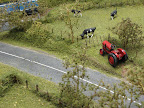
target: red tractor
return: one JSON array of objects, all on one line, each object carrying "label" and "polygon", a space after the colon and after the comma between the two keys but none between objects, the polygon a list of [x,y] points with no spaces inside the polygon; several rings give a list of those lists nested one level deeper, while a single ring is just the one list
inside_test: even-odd
[{"label": "red tractor", "polygon": [[103,44],[103,49],[100,49],[100,53],[103,57],[105,53],[106,53],[110,54],[108,56],[108,60],[111,66],[115,67],[117,65],[118,61],[123,60],[121,61],[126,61],[128,59],[128,55],[127,55],[126,51],[121,48],[119,48],[116,50],[114,50],[115,46],[115,45],[112,44],[105,40],[104,42],[103,40],[102,46]]}]

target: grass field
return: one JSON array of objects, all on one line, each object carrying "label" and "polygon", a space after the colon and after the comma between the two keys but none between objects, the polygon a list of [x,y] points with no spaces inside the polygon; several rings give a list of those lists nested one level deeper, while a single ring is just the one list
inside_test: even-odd
[{"label": "grass field", "polygon": [[[35,88],[35,85],[38,84],[40,88],[40,92],[44,92],[48,91],[51,94],[56,95],[54,96],[58,95],[59,91],[58,89],[58,85],[55,84],[51,82],[41,78],[37,77],[31,75],[20,71],[12,67],[5,65],[4,65],[0,63],[0,83],[2,80],[6,80],[4,79],[11,74],[13,74],[17,76],[21,79],[22,83],[23,84],[15,84],[12,86],[11,87],[9,86],[7,90],[4,92],[2,97],[0,97],[0,108],[34,108],[53,108],[58,108],[52,103],[47,101],[33,92]],[[25,81],[26,80],[28,80],[29,86],[29,88],[26,88]],[[0,85],[1,87],[1,82]],[[3,87],[4,89],[4,86]]]},{"label": "grass field", "polygon": [[35,95],[35,94],[28,90],[23,87],[25,86],[20,86],[16,85],[14,86],[9,90],[4,97],[0,98],[0,107],[3,108],[27,108],[25,107],[30,108],[58,108],[50,102],[49,102],[42,98]]},{"label": "grass field", "polygon": [[[103,48],[102,47],[102,41],[106,39],[107,39],[109,33],[111,37],[115,37],[118,41],[118,36],[112,33],[109,29],[110,28],[114,27],[118,23],[122,21],[122,17],[124,19],[129,18],[134,22],[140,25],[142,25],[143,29],[142,29],[144,32],[144,22],[143,18],[144,16],[143,12],[144,10],[144,6],[142,5],[129,6],[117,7],[118,11],[118,14],[116,18],[112,21],[110,18],[110,13],[116,8],[114,7],[102,8],[98,9],[96,8],[88,10],[82,11],[83,17],[74,17],[72,13],[70,13],[70,17],[72,22],[74,34],[74,39],[75,43],[71,44],[71,40],[69,40],[70,29],[68,27],[64,21],[65,20],[58,20],[60,13],[60,12],[64,12],[64,7],[63,5],[60,6],[53,9],[52,9],[48,16],[45,17],[41,20],[44,20],[41,26],[41,29],[46,28],[49,30],[51,38],[44,44],[40,47],[40,46],[36,46],[23,40],[25,36],[29,34],[25,33],[13,33],[5,32],[0,34],[0,36],[3,42],[12,43],[12,44],[27,47],[38,47],[40,48],[33,48],[37,50],[42,50],[46,51],[51,54],[54,54],[59,57],[62,58],[66,56],[70,56],[75,52],[81,51],[81,47],[86,47],[85,44],[85,40],[87,40],[88,48],[87,47],[87,52],[88,56],[92,58],[95,62],[97,62],[102,66],[109,70],[109,72],[102,69],[98,66],[92,65],[90,60],[87,66],[88,66],[96,69],[107,74],[112,75],[113,75],[115,71],[116,75],[116,76],[121,77],[121,72],[123,71],[122,67],[124,64],[124,68],[130,68],[134,64],[128,61],[124,63],[119,64],[116,68],[111,67],[108,62],[107,55],[103,57],[99,54],[99,49]],[[82,40],[80,36],[79,36],[85,28],[95,27],[97,28],[95,32],[94,36],[90,41],[91,44],[89,44],[89,39],[86,39],[86,38]],[[142,47],[138,50],[138,54],[134,61],[138,66],[144,66],[144,48]],[[128,48],[124,50],[126,50],[128,54],[129,58],[130,58],[136,55],[135,54],[136,50],[132,50]],[[70,7],[71,7],[75,4],[67,4],[64,6]],[[45,20],[50,20],[47,22],[52,22],[50,23],[45,23]],[[119,43],[115,43],[117,47],[118,45],[119,47],[120,40]],[[11,38],[4,38],[5,36],[9,36]],[[77,26],[76,26],[75,22],[78,21]],[[16,37],[15,40],[12,36]],[[18,38],[22,36],[22,39]],[[77,42],[77,36],[79,41]],[[53,32],[52,34],[52,30],[53,28]],[[113,73],[110,72],[113,71]]]},{"label": "grass field", "polygon": [[[83,14],[83,18],[79,17],[78,20],[78,29],[75,27],[73,28],[75,39],[75,43],[71,45],[69,45],[69,49],[72,49],[77,51],[81,49],[74,47],[78,45],[77,44],[76,40],[78,35],[80,46],[85,46],[85,40],[87,39],[81,40],[81,38],[79,35],[80,35],[84,29],[88,28],[95,27],[97,28],[94,35],[93,40],[91,39],[91,44],[89,44],[89,39],[87,40],[89,47],[87,52],[89,56],[94,57],[94,59],[95,59],[105,66],[112,69],[114,71],[115,71],[119,74],[121,74],[122,68],[121,70],[121,65],[125,65],[125,67],[130,67],[128,66],[132,64],[129,62],[128,62],[124,64],[123,63],[116,68],[112,68],[109,64],[108,61],[107,56],[103,57],[99,55],[99,49],[102,48],[102,43],[100,37],[102,38],[102,41],[106,39],[107,39],[109,33],[110,34],[112,38],[113,37],[117,39],[118,39],[118,36],[112,33],[109,29],[110,28],[115,27],[117,23],[121,22],[123,18],[124,19],[129,18],[134,22],[140,25],[142,25],[143,29],[142,29],[144,32],[144,23],[143,19],[144,15],[142,14],[144,10],[144,6],[143,5],[139,6],[131,6],[117,7],[118,11],[118,13],[117,17],[113,20],[110,19],[110,13],[116,8],[114,7],[110,8],[94,9],[89,10],[82,12]],[[55,21],[55,22],[47,24],[48,27],[54,28],[54,36],[59,36],[57,35],[61,34],[61,30],[63,32],[63,36],[64,38],[68,38],[67,31],[69,31],[69,30],[65,23],[60,21]],[[139,50],[138,54],[137,59],[135,59],[136,64],[140,65],[144,65],[144,59],[143,57],[144,53],[144,49],[143,47]],[[126,50],[130,58],[131,57],[135,55],[135,50],[129,50],[129,48],[128,48],[124,50]],[[73,14],[70,14],[70,15],[72,22],[76,22],[77,18],[73,17]],[[59,8],[56,9],[52,11],[60,10],[59,9]],[[93,42],[94,40],[95,46],[95,48]],[[76,26],[74,24],[72,25]],[[58,32],[55,32],[56,31]],[[116,45],[117,47],[117,44]]]}]

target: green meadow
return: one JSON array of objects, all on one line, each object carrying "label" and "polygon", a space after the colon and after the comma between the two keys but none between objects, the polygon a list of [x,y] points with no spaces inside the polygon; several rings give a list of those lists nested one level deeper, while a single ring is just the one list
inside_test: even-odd
[{"label": "green meadow", "polygon": [[[111,67],[108,62],[108,57],[106,54],[104,57],[99,54],[99,49],[103,48],[102,47],[102,41],[107,40],[108,40],[108,36],[110,33],[111,38],[114,38],[118,40],[118,43],[113,42],[117,47],[117,48],[121,47],[122,48],[124,47],[120,45],[121,41],[120,43],[118,36],[112,33],[110,29],[116,26],[117,24],[118,23],[122,21],[122,19],[130,18],[132,21],[133,22],[138,24],[142,26],[142,30],[144,31],[144,19],[143,21],[144,14],[142,14],[144,10],[144,6],[142,5],[138,6],[129,6],[117,7],[118,13],[118,14],[114,20],[111,20],[110,15],[111,12],[116,9],[115,7],[111,7],[99,9],[96,8],[84,11],[82,11],[83,17],[74,17],[73,14],[70,13],[70,17],[74,27],[73,28],[75,39],[75,40],[74,44],[67,45],[69,48],[65,50],[72,50],[77,51],[81,50],[80,47],[87,47],[85,46],[86,42],[85,42],[86,40],[88,45],[87,52],[88,56],[91,57],[96,60],[102,65],[106,67],[111,70],[115,71],[118,75],[121,75],[122,70],[122,66],[125,66],[123,67],[128,68],[134,64],[128,61],[126,63],[122,63],[120,64],[115,68]],[[53,23],[49,23],[45,25],[52,29],[53,27],[54,31],[53,36],[57,36],[61,34],[62,31],[62,37],[67,39],[68,37],[67,33],[70,29],[67,26],[65,22],[59,21],[54,21]],[[85,37],[86,38],[82,40],[80,34],[82,34],[82,31],[87,28],[91,28],[92,27],[96,27],[96,29],[93,38],[87,39],[86,35]],[[144,48],[143,46],[139,48],[137,57],[134,59],[134,63],[138,65],[143,66],[144,64],[144,56],[143,58],[144,52]],[[129,58],[133,57],[134,56],[135,56],[136,49],[131,49],[128,47],[129,48],[125,49],[128,54]],[[63,9],[59,9],[59,7],[51,11],[53,15],[54,14],[55,11],[62,10]],[[74,22],[77,21],[78,20],[77,26]],[[77,36],[78,38],[78,43],[77,40]],[[55,14],[59,14],[57,13],[55,13]]]},{"label": "green meadow", "polygon": [[[63,4],[56,7],[52,8],[50,12],[37,21],[38,23],[32,25],[27,31],[23,32],[20,31],[16,32],[4,32],[0,33],[0,38],[2,42],[6,42],[12,44],[24,47],[28,47],[36,50],[40,50],[45,51],[51,54],[53,54],[62,59],[68,56],[68,57],[72,58],[74,53],[77,52],[81,52],[81,48],[85,48],[87,50],[87,54],[88,58],[87,66],[95,69],[108,75],[113,75],[118,77],[121,78],[123,69],[128,69],[132,67],[135,65],[139,67],[144,66],[144,47],[142,46],[137,49],[139,50],[133,49],[131,49],[130,46],[125,49],[128,55],[129,59],[129,60],[124,63],[120,63],[116,68],[111,67],[108,62],[108,57],[106,54],[104,57],[99,54],[99,49],[103,48],[102,47],[102,43],[104,40],[108,40],[108,35],[110,35],[111,39],[114,39],[118,41],[111,41],[111,43],[116,45],[118,49],[118,47],[123,48],[119,39],[117,35],[113,34],[110,29],[111,29],[124,19],[129,18],[133,21],[132,22],[136,23],[142,26],[142,30],[144,31],[144,19],[143,21],[144,16],[143,11],[144,11],[144,7],[142,4],[132,5],[134,6],[125,5],[121,7],[117,7],[118,14],[114,20],[111,20],[110,15],[111,12],[117,8],[112,6],[113,7],[97,8],[87,9],[87,7],[83,7],[85,8],[82,12],[82,17],[79,16],[75,18],[71,12],[68,13],[71,21],[72,29],[74,37],[74,43],[72,43],[71,30],[66,17],[67,13],[66,8],[69,10],[76,7],[80,9],[81,4],[77,6],[77,4],[73,3],[66,3],[68,4]],[[80,33],[81,35],[83,31],[83,30],[92,27],[96,27],[96,29],[93,37],[88,39],[89,38],[81,39]],[[133,62],[129,61],[134,57]],[[44,38],[47,40],[43,41],[43,39]],[[136,53],[137,51],[137,56],[135,57]],[[141,43],[144,44],[144,41]]]}]

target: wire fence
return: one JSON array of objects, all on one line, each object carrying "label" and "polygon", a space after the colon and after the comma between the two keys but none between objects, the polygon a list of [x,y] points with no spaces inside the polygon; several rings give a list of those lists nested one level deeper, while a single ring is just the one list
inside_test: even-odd
[{"label": "wire fence", "polygon": [[48,92],[49,91],[43,91],[43,90],[39,88],[41,87],[37,84],[36,83],[35,88],[33,88],[30,86],[31,84],[30,85],[28,80],[26,80],[25,83],[26,89],[31,90],[31,87],[33,92],[34,93],[38,96],[46,100],[47,101],[52,103],[57,106],[62,108],[67,106],[67,104],[66,103],[62,101],[61,97],[57,96],[55,96],[55,95]]}]

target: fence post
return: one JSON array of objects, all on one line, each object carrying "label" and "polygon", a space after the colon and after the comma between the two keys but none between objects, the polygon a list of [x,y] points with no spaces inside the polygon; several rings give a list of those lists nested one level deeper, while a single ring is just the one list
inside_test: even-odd
[{"label": "fence post", "polygon": [[105,9],[106,7],[106,1],[105,3]]},{"label": "fence post", "polygon": [[112,7],[112,2],[110,2],[110,6]]},{"label": "fence post", "polygon": [[37,84],[36,86],[36,91],[38,92],[39,91],[38,86]]},{"label": "fence post", "polygon": [[108,41],[110,41],[110,34],[108,34]]},{"label": "fence post", "polygon": [[100,2],[98,7],[99,9],[100,7]]},{"label": "fence post", "polygon": [[94,47],[95,47],[95,43],[93,38],[92,40],[93,40]]},{"label": "fence post", "polygon": [[103,36],[102,40],[103,39],[102,41],[104,41],[104,35]]},{"label": "fence post", "polygon": [[77,44],[78,42],[78,35],[77,37]]},{"label": "fence post", "polygon": [[46,93],[47,97],[47,101],[50,101],[50,97],[48,91]]},{"label": "fence post", "polygon": [[85,40],[86,44],[86,49],[87,47],[87,40]]},{"label": "fence post", "polygon": [[70,33],[68,33],[69,39],[70,41],[71,37],[70,39]]},{"label": "fence post", "polygon": [[102,43],[102,39],[100,35],[100,37]]},{"label": "fence post", "polygon": [[95,36],[98,44],[99,44],[97,36]]},{"label": "fence post", "polygon": [[38,19],[40,19],[40,14],[38,12]]},{"label": "fence post", "polygon": [[59,104],[62,108],[63,106],[63,104],[61,98],[59,98]]},{"label": "fence post", "polygon": [[62,38],[62,30],[61,32],[61,40]]},{"label": "fence post", "polygon": [[52,34],[53,32],[53,27],[52,29]]},{"label": "fence post", "polygon": [[129,1],[127,0],[127,5],[129,5]]},{"label": "fence post", "polygon": [[84,9],[84,4],[83,6],[83,11]]},{"label": "fence post", "polygon": [[26,79],[26,88],[28,88],[28,81]]},{"label": "fence post", "polygon": [[135,4],[135,0],[133,0],[133,6]]}]

